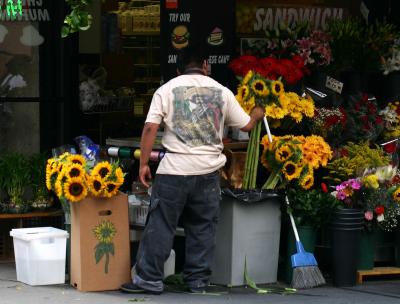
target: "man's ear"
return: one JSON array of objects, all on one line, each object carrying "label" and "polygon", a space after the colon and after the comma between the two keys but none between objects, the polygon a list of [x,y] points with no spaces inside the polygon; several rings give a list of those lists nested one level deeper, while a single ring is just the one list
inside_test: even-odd
[{"label": "man's ear", "polygon": [[205,60],[203,62],[202,68],[203,70],[205,75],[208,75],[209,73],[208,62],[209,61]]}]

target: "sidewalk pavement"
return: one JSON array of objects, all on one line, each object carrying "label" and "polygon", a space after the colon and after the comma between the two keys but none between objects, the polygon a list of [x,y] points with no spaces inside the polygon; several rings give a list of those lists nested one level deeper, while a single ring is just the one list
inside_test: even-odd
[{"label": "sidewalk pavement", "polygon": [[312,289],[302,290],[290,295],[272,294],[256,294],[253,289],[242,287],[226,289],[228,291],[217,295],[198,295],[167,292],[160,295],[135,295],[123,293],[118,291],[106,292],[80,292],[68,285],[30,286],[16,281],[15,263],[0,263],[0,304],[107,304],[139,303],[152,304],[195,304],[214,303],[218,304],[268,303],[281,304],[285,303],[296,304],[300,303],[315,304],[329,304],[333,303],[348,304],[359,303],[366,304],[375,303],[379,304],[394,303],[400,303],[400,277],[389,280],[377,280],[365,282],[361,285],[349,288],[336,288],[329,285]]}]

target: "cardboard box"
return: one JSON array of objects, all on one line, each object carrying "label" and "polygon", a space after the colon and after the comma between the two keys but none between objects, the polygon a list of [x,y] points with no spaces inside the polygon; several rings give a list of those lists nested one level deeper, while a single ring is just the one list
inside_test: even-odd
[{"label": "cardboard box", "polygon": [[[100,198],[88,197],[78,203],[73,203],[71,210],[71,275],[70,284],[81,291],[96,291],[115,290],[119,289],[122,284],[130,281],[130,271],[131,267],[130,252],[128,206],[128,200],[127,195],[121,193],[111,198]],[[106,230],[112,234],[100,234]]]}]

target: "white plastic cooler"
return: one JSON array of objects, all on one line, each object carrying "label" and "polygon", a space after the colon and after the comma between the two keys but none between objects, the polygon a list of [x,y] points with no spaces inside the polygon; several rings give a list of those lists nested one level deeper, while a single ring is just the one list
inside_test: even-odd
[{"label": "white plastic cooler", "polygon": [[36,228],[31,228],[11,229],[10,234],[13,238],[17,277],[18,281],[31,285],[40,285],[61,284],[65,283],[66,242],[69,235],[66,231],[51,227],[38,227]]}]

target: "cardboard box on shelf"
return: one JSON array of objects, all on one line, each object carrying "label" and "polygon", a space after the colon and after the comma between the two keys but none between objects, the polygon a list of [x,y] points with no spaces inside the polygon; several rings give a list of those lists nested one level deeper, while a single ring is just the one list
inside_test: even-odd
[{"label": "cardboard box on shelf", "polygon": [[78,203],[73,203],[71,210],[71,285],[82,291],[95,291],[116,290],[120,288],[120,285],[129,281],[131,268],[130,253],[128,207],[128,200],[127,195],[120,193],[112,198],[100,198],[88,197]]}]

